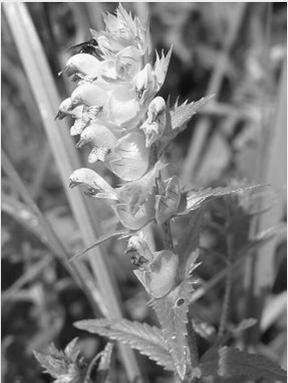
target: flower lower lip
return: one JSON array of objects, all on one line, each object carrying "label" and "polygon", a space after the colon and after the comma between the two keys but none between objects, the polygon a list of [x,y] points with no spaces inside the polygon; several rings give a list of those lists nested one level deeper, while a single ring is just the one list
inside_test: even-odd
[{"label": "flower lower lip", "polygon": [[69,188],[71,188],[71,189],[77,186],[78,184],[79,186],[79,183],[72,180],[70,180],[69,183]]}]

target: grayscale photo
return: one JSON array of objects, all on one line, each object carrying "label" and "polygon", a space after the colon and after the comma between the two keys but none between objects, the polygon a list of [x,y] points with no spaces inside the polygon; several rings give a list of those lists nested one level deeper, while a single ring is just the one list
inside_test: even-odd
[{"label": "grayscale photo", "polygon": [[287,378],[287,114],[287,2],[35,2],[1,1],[1,161],[2,327],[1,382],[9,383],[285,383]]}]

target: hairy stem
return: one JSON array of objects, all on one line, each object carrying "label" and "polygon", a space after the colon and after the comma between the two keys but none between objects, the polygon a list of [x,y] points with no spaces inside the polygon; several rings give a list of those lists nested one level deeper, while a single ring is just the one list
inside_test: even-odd
[{"label": "hairy stem", "polygon": [[[192,322],[192,319],[191,306],[187,315],[188,316],[187,327],[187,341],[190,353],[190,360],[192,373],[191,374],[192,378],[190,382],[191,383],[197,383],[199,382],[199,378],[197,376],[198,369],[197,367],[199,363],[199,355],[197,343],[196,334],[194,330]],[[200,374],[200,369],[199,372]]]}]

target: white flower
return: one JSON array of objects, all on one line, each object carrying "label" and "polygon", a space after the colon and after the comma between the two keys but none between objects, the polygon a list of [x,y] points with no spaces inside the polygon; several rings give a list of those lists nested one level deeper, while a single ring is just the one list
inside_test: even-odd
[{"label": "white flower", "polygon": [[84,53],[78,53],[80,54],[73,55],[67,62],[62,72],[63,73],[67,74],[69,77],[73,75],[78,74],[85,76],[87,76],[92,79],[98,77],[99,73],[100,62],[97,58],[92,55]]},{"label": "white flower", "polygon": [[70,97],[67,98],[61,102],[57,115],[55,117],[56,120],[57,118],[61,120],[62,119],[68,115],[71,115],[72,113],[71,109],[72,103],[72,101]]},{"label": "white flower", "polygon": [[70,181],[68,186],[72,188],[79,185],[85,185],[88,189],[88,194],[95,196],[99,198],[107,198],[113,200],[117,200],[118,198],[117,194],[111,186],[99,175],[91,169],[85,168],[81,168],[75,170],[71,175],[69,181]]},{"label": "white flower", "polygon": [[77,144],[77,147],[80,148],[84,145],[88,143],[92,143],[94,147],[95,146],[106,146],[111,148],[115,146],[117,139],[115,135],[106,126],[93,122],[88,125],[82,132],[80,136],[80,139]]},{"label": "white flower", "polygon": [[102,89],[98,86],[94,84],[88,83],[86,83],[79,86],[72,92],[71,99],[72,103],[71,104],[71,108],[75,108],[73,107],[83,104],[87,106],[92,106],[103,107],[108,98],[109,94]]}]

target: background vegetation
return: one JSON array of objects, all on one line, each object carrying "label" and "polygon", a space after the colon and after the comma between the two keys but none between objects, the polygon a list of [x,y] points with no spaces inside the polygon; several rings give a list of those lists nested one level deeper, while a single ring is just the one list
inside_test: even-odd
[{"label": "background vegetation", "polygon": [[[2,4],[2,106],[2,380],[8,383],[48,382],[52,379],[43,373],[31,350],[43,350],[51,342],[62,348],[75,336],[80,336],[79,347],[85,358],[90,359],[103,348],[106,340],[75,329],[72,322],[101,315],[99,309],[107,302],[112,313],[136,320],[151,323],[155,321],[144,291],[135,278],[130,264],[124,255],[124,243],[114,240],[91,252],[88,260],[69,264],[67,258],[93,243],[99,235],[111,230],[116,224],[111,210],[105,205],[68,189],[68,175],[80,163],[85,164],[86,153],[74,151],[68,131],[69,123],[54,122],[59,102],[70,93],[72,84],[56,74],[64,67],[66,59],[75,51],[68,48],[89,38],[89,28],[102,29],[101,12],[114,10],[118,3],[26,3],[19,11]],[[232,342],[238,346],[263,353],[286,369],[286,213],[286,82],[286,3],[125,3],[126,7],[143,19],[150,18],[152,45],[158,50],[168,50],[173,43],[173,53],[167,79],[159,94],[166,99],[195,100],[205,95],[215,94],[214,101],[207,104],[169,148],[170,173],[180,175],[183,187],[202,187],[224,185],[233,182],[261,183],[273,185],[266,193],[239,201],[232,214],[239,246],[252,234],[277,225],[277,233],[272,240],[242,257],[236,252],[233,256],[232,292],[228,323],[232,330],[245,318],[256,318],[258,324],[241,333],[234,331]],[[223,301],[224,284],[223,271],[227,266],[227,246],[225,238],[226,201],[218,200],[208,206],[201,234],[201,265],[197,271],[200,286],[193,303],[193,309],[198,317],[199,342],[203,349],[218,327]],[[141,368],[151,382],[169,381],[170,377],[146,358],[137,356]],[[112,361],[112,381],[126,382],[125,372],[116,352]],[[117,185],[117,179],[96,163],[94,168]],[[160,245],[159,234],[152,230],[151,238],[157,250]],[[176,238],[184,229],[182,225],[174,225]]]}]

